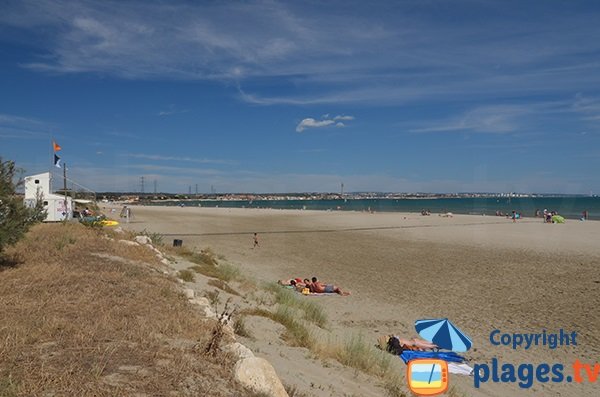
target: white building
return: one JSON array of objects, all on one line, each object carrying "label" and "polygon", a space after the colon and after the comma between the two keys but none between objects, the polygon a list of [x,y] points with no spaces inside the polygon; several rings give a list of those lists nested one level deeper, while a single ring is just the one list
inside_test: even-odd
[{"label": "white building", "polygon": [[52,177],[50,172],[44,173],[25,177],[25,197],[24,201],[26,206],[31,207],[35,206],[38,199],[43,200],[44,204],[44,208],[47,212],[46,222],[69,220],[72,218],[73,208],[72,198],[58,195],[52,193]]}]

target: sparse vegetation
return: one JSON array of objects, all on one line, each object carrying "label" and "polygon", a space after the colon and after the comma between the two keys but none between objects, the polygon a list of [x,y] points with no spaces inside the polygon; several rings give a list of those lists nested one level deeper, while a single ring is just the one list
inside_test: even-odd
[{"label": "sparse vegetation", "polygon": [[[39,196],[34,208],[27,208],[24,204],[22,197],[16,196],[16,187],[14,180],[17,169],[13,161],[3,161],[0,156],[0,254],[7,247],[19,241],[33,224],[40,222],[46,218],[46,212],[43,208],[43,200]],[[17,185],[22,184],[20,180]]]},{"label": "sparse vegetation", "polygon": [[326,315],[321,306],[312,301],[305,300],[305,297],[300,296],[294,291],[289,289],[283,288],[279,285],[275,283],[270,283],[265,286],[266,289],[274,294],[276,302],[281,305],[302,310],[304,319],[315,324],[321,328],[325,327],[327,320]]},{"label": "sparse vegetation", "polygon": [[214,290],[212,291],[203,291],[203,295],[207,298],[212,306],[216,307],[220,302],[220,294],[218,290]]},{"label": "sparse vegetation", "polygon": [[207,284],[218,288],[230,294],[238,296],[240,295],[237,291],[230,287],[225,281],[218,279],[210,279]]},{"label": "sparse vegetation", "polygon": [[339,362],[343,364],[360,370],[364,372],[380,376],[385,376],[388,372],[390,368],[390,360],[391,356],[376,349],[369,343],[365,342],[363,335],[355,335],[345,342],[337,351],[336,355]]},{"label": "sparse vegetation", "polygon": [[385,383],[385,387],[386,391],[387,392],[389,397],[406,397],[406,395],[403,390],[401,381],[399,379],[389,377],[391,378],[386,379]]},{"label": "sparse vegetation", "polygon": [[[120,395],[208,395],[218,397],[249,394],[231,379],[232,362],[228,355],[200,356],[194,348],[207,346],[216,322],[199,317],[172,281],[153,269],[160,269],[161,265],[153,252],[145,247],[122,244],[112,240],[100,238],[97,232],[77,224],[41,224],[32,228],[25,238],[6,250],[6,255],[20,258],[20,265],[0,271],[0,397],[47,395],[96,396],[105,397]],[[59,251],[55,245],[64,236],[76,236],[77,244],[65,244]]]},{"label": "sparse vegetation", "polygon": [[149,237],[152,242],[153,246],[162,246],[163,244],[164,237],[162,234],[154,232],[149,231],[145,229],[138,233],[138,235],[143,235]]},{"label": "sparse vegetation", "polygon": [[299,392],[296,386],[297,385],[292,385],[284,384],[284,387],[289,397],[309,397],[309,395],[305,393]]},{"label": "sparse vegetation", "polygon": [[194,282],[195,278],[194,279],[194,274],[192,271],[185,269],[184,270],[180,270],[178,273],[178,277],[184,281],[187,282]]},{"label": "sparse vegetation", "polygon": [[235,309],[230,310],[230,306],[231,300],[229,299],[226,303],[221,313],[217,317],[217,321],[214,326],[211,337],[206,346],[204,350],[204,354],[210,356],[214,357],[220,353],[220,348],[222,341],[225,337],[225,333],[224,328],[228,324],[235,313]]},{"label": "sparse vegetation", "polygon": [[264,309],[255,308],[242,311],[242,314],[252,315],[266,317],[282,325],[287,329],[283,336],[283,337],[290,345],[311,348],[314,344],[314,340],[310,332],[306,326],[296,319],[294,311],[288,307],[282,306],[278,306],[277,310],[274,313]]},{"label": "sparse vegetation", "polygon": [[248,329],[246,328],[245,317],[244,315],[240,315],[235,318],[233,325],[233,327],[235,334],[239,335],[239,336],[251,338],[252,336]]},{"label": "sparse vegetation", "polygon": [[190,267],[195,271],[206,276],[216,278],[228,282],[235,280],[242,280],[241,272],[237,267],[224,261],[219,262],[216,255],[209,249],[206,249],[199,252],[194,252],[184,248],[178,248],[174,251],[197,265]]}]

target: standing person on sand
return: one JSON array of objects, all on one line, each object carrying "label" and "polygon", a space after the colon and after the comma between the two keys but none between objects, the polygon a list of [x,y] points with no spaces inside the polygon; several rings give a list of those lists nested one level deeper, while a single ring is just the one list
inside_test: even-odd
[{"label": "standing person on sand", "polygon": [[257,233],[254,233],[253,240],[253,248],[259,247],[259,242]]}]

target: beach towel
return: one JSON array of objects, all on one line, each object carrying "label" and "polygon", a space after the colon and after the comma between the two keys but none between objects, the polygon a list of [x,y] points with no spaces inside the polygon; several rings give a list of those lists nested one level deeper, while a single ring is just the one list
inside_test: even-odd
[{"label": "beach towel", "polygon": [[565,218],[559,215],[555,215],[551,217],[553,223],[565,223]]},{"label": "beach towel", "polygon": [[448,362],[460,363],[464,362],[465,358],[453,352],[428,352],[420,351],[404,350],[400,355],[404,362],[407,363],[414,359],[426,358],[431,359],[439,359],[444,360]]}]

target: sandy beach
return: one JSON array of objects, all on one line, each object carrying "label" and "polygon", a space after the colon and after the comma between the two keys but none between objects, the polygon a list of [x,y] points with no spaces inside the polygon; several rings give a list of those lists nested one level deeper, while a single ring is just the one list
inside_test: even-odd
[{"label": "sandy beach", "polygon": [[[523,364],[560,363],[565,365],[565,376],[572,373],[571,364],[577,359],[587,363],[596,362],[600,348],[599,286],[600,282],[600,222],[569,221],[564,224],[544,224],[541,219],[526,218],[516,223],[504,218],[467,215],[443,216],[396,213],[376,213],[171,207],[152,207],[134,206],[132,222],[123,226],[128,229],[152,231],[163,234],[166,242],[182,238],[184,246],[200,249],[209,247],[240,267],[244,273],[265,281],[294,277],[316,276],[350,291],[350,297],[317,297],[326,309],[332,333],[342,336],[360,334],[375,341],[378,335],[391,333],[409,337],[415,337],[414,323],[416,319],[448,317],[473,339],[473,348],[466,355],[472,363],[488,363],[495,357],[502,363]],[[454,376],[451,382],[467,395],[508,396],[512,395],[587,396],[597,395],[597,385],[584,383],[534,383],[530,389],[520,389],[516,383],[486,383],[475,390],[472,378]],[[560,346],[553,350],[546,346],[534,346],[527,350],[491,345],[490,332],[496,329],[504,333],[577,332],[577,346]],[[265,348],[260,351],[271,360],[281,377],[299,377],[276,352]],[[358,386],[347,383],[335,386],[349,395],[373,395],[353,389]],[[261,246],[253,250],[252,235],[257,232]]]}]

